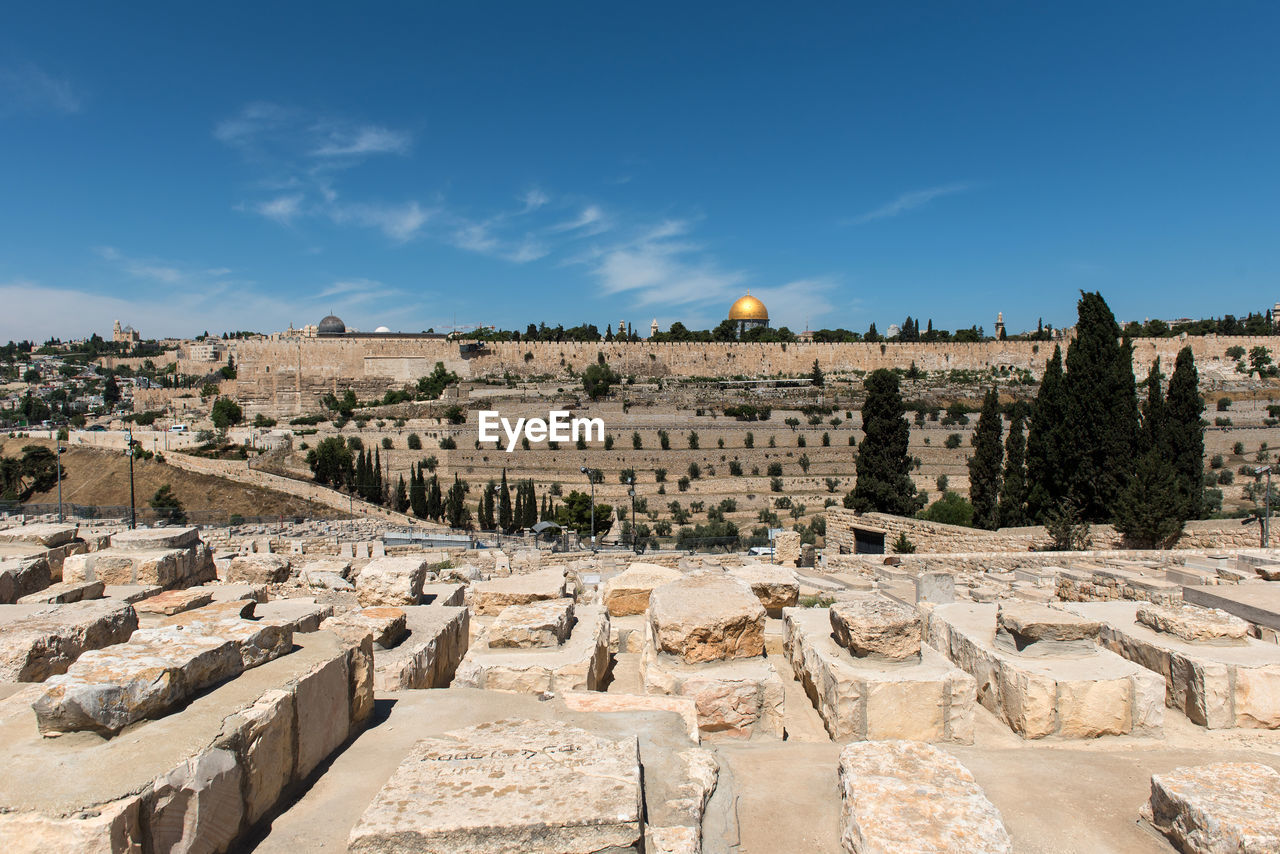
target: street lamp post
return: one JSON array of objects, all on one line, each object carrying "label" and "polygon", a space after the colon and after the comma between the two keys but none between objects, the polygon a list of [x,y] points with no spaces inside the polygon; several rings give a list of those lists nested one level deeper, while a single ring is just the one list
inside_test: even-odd
[{"label": "street lamp post", "polygon": [[628,481],[628,494],[631,504],[631,542],[634,553],[638,553],[636,534],[635,511],[635,479],[633,475]]},{"label": "street lamp post", "polygon": [[61,524],[64,520],[63,503],[61,481],[61,455],[67,450],[60,443],[56,443],[57,477],[58,511],[58,520]]},{"label": "street lamp post", "polygon": [[136,529],[136,506],[135,495],[134,466],[135,448],[131,429],[127,433],[127,448],[125,452],[129,459],[130,493],[130,529]]},{"label": "street lamp post", "polygon": [[591,489],[591,501],[590,505],[591,515],[591,540],[592,550],[595,551],[596,545],[595,523],[594,494],[595,479],[591,470],[584,466],[579,469],[582,473],[587,475]]},{"label": "street lamp post", "polygon": [[1271,475],[1273,470],[1273,466],[1266,466],[1255,469],[1255,474],[1259,476],[1265,473],[1267,477],[1266,486],[1266,492],[1264,500],[1264,515],[1262,521],[1263,548],[1269,548],[1269,530],[1270,508],[1271,484]]}]

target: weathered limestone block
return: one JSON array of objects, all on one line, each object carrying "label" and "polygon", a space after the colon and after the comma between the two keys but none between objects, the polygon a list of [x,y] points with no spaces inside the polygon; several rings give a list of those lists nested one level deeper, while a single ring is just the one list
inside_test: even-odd
[{"label": "weathered limestone block", "polygon": [[791,608],[784,611],[784,647],[796,677],[819,712],[829,736],[835,741],[900,738],[923,741],[973,742],[976,685],[973,678],[930,647],[923,647],[914,658],[903,661],[854,657],[831,636],[832,620],[823,609]]},{"label": "weathered limestone block", "polygon": [[465,604],[466,585],[457,583],[427,583],[423,585],[422,598],[422,604],[428,605],[461,606]]},{"label": "weathered limestone block", "polygon": [[696,703],[689,697],[637,694],[623,694],[589,691],[564,693],[561,698],[570,710],[596,713],[626,711],[662,711],[677,714],[684,720],[689,738],[696,743],[700,737]]},{"label": "weathered limestone block", "polygon": [[757,732],[773,737],[784,737],[785,686],[771,663],[766,657],[728,659],[689,664],[677,657],[659,654],[651,625],[646,622],[640,665],[641,682],[647,694],[679,696],[694,699],[700,732],[704,735],[722,735],[726,737],[747,738]]},{"label": "weathered limestone block", "polygon": [[489,648],[486,644],[472,647],[458,667],[453,683],[454,687],[470,687],[517,693],[532,693],[600,690],[608,673],[609,663],[609,616],[601,606],[586,606],[576,609],[577,619],[567,642],[552,648]]},{"label": "weathered limestone block", "polygon": [[[5,737],[5,773],[0,776],[0,848],[6,852],[178,852],[239,850],[248,846],[245,833],[277,807],[287,786],[309,782],[321,750],[338,748],[364,721],[347,718],[347,709],[357,704],[346,672],[350,649],[334,634],[321,632],[302,637],[295,653],[240,674],[237,678],[200,694],[186,707],[164,718],[137,723],[123,738],[67,738],[51,744],[40,737],[29,702],[42,688],[36,685],[0,701],[0,725]],[[365,681],[360,703],[372,703],[372,686]]]},{"label": "weathered limestone block", "polygon": [[37,523],[0,529],[0,544],[24,544],[38,546],[45,549],[51,549],[71,543],[76,537],[78,529],[75,525],[53,522],[49,523]]},{"label": "weathered limestone block", "polygon": [[348,851],[358,854],[416,850],[454,854],[488,851],[529,852],[533,854],[629,854],[643,850],[643,802],[638,744],[634,737],[612,741],[556,721],[498,721],[420,741],[367,808],[349,837]]},{"label": "weathered limestone block", "polygon": [[193,526],[183,528],[161,528],[149,529],[141,528],[119,532],[111,536],[111,547],[123,551],[148,551],[192,548],[200,543],[198,529]]},{"label": "weathered limestone block", "polygon": [[345,637],[357,638],[365,634],[370,634],[374,643],[386,649],[396,646],[407,634],[406,613],[403,608],[393,607],[371,607],[352,610],[339,615],[327,618],[321,624],[322,630],[333,631]]},{"label": "weathered limestone block", "polygon": [[304,580],[307,586],[312,588],[345,592],[353,592],[356,588],[338,573],[325,571],[313,571],[307,572],[304,576]]},{"label": "weathered limestone block", "polygon": [[[24,606],[12,606],[24,613],[10,621],[0,622],[0,681],[40,682],[54,675],[63,673],[83,652],[126,642],[138,626],[138,618],[132,607],[125,603],[112,600],[93,600],[58,606],[28,608]],[[0,621],[3,617],[7,607],[0,607]]]},{"label": "weathered limestone block", "polygon": [[[1078,603],[1068,606],[1074,611],[1103,623],[1100,639],[1103,647],[1163,677],[1166,706],[1180,710],[1194,723],[1213,729],[1239,727],[1280,729],[1280,646],[1245,637],[1238,642],[1223,642],[1216,627],[1208,628],[1209,641],[1188,641],[1178,632],[1157,631],[1150,623],[1166,626],[1175,625],[1163,615],[1149,613],[1146,621],[1140,616],[1151,607],[1131,602]],[[1187,621],[1181,614],[1171,615],[1185,634],[1202,634],[1203,623]]]},{"label": "weathered limestone block", "polygon": [[22,597],[18,599],[17,604],[64,604],[102,598],[105,592],[105,586],[101,581],[85,582],[69,582],[65,581],[55,583],[39,591]]},{"label": "weathered limestone block", "polygon": [[308,633],[318,631],[322,622],[334,613],[333,605],[317,604],[313,598],[305,597],[278,599],[259,604],[255,612],[261,620],[289,626],[294,633]]},{"label": "weathered limestone block", "polygon": [[997,609],[997,643],[1019,652],[1027,651],[1028,647],[1037,645],[1034,654],[1051,654],[1078,650],[1087,652],[1096,642],[1101,627],[1098,622],[1086,619],[1074,613],[1033,603],[1001,602]]},{"label": "weathered limestone block", "polygon": [[34,556],[0,561],[0,604],[13,604],[26,597],[48,588],[53,582],[48,560],[42,556]]},{"label": "weathered limestone block", "polygon": [[427,571],[427,561],[417,557],[384,557],[371,560],[361,571],[355,581],[358,602],[364,607],[418,605],[421,599],[422,587]]},{"label": "weathered limestone block", "polygon": [[468,608],[434,605],[405,607],[407,635],[395,648],[374,650],[374,686],[380,691],[439,688],[448,687],[468,649],[470,618]]},{"label": "weathered limestone block", "polygon": [[561,569],[549,569],[525,575],[518,575],[474,583],[471,589],[473,611],[478,615],[499,615],[508,605],[525,604],[537,601],[562,598],[565,594],[565,579]]},{"label": "weathered limestone block", "polygon": [[242,770],[233,752],[216,748],[196,755],[153,782],[152,809],[148,825],[152,850],[170,852],[225,851],[239,834],[244,805],[241,793]]},{"label": "weathered limestone block", "polygon": [[112,736],[134,721],[163,715],[197,691],[240,673],[244,667],[235,642],[186,631],[179,627],[137,630],[128,642],[104,649],[87,651],[62,674],[49,678],[46,692],[33,704],[40,732],[48,737],[81,730],[92,730]]},{"label": "weathered limestone block", "polygon": [[274,689],[265,693],[252,704],[224,721],[223,734],[216,746],[233,752],[239,757],[244,780],[244,809],[246,821],[250,826],[263,817],[276,803],[293,776],[295,725],[294,695],[289,691]]},{"label": "weathered limestone block", "polygon": [[784,608],[797,606],[799,597],[799,582],[795,573],[786,567],[764,564],[750,564],[730,569],[729,574],[747,583],[770,617],[780,618]]},{"label": "weathered limestone block", "polygon": [[654,564],[638,562],[630,565],[628,569],[605,581],[602,591],[602,601],[611,617],[627,616],[644,613],[648,608],[651,593],[655,588],[680,578],[683,574],[676,570]]},{"label": "weathered limestone block", "polygon": [[236,556],[230,563],[224,580],[229,583],[271,584],[287,581],[290,574],[290,562],[287,557],[273,554],[250,554]]},{"label": "weathered limestone block", "polygon": [[567,639],[574,623],[574,602],[570,599],[555,599],[520,605],[513,605],[506,607],[489,628],[487,637],[489,648],[534,648],[557,647]]},{"label": "weathered limestone block", "polygon": [[1026,739],[1055,735],[1072,738],[1088,738],[1106,734],[1159,734],[1163,731],[1164,687],[1159,676],[1105,649],[1076,640],[1062,652],[1053,652],[1055,641],[1040,641],[1029,647],[1050,646],[1048,653],[1030,654],[1015,651],[996,639],[997,605],[956,603],[934,607],[928,618],[928,642],[976,680],[978,701]]},{"label": "weathered limestone block", "polygon": [[211,591],[195,588],[193,589],[169,590],[143,600],[135,604],[135,609],[140,613],[166,615],[171,615],[198,608],[210,604],[213,600],[213,595]]},{"label": "weathered limestone block", "polygon": [[1142,811],[1145,818],[1164,834],[1178,850],[1192,854],[1264,854],[1280,850],[1280,773],[1271,767],[1255,763],[1224,763],[1178,768],[1167,774],[1152,775],[1151,796]]},{"label": "weathered limestone block", "polygon": [[190,631],[230,640],[236,645],[245,669],[252,668],[289,653],[293,644],[293,631],[291,627],[254,618],[254,610],[257,604],[254,600],[239,600],[212,604],[166,618],[162,626],[183,626]]},{"label": "weathered limestone block", "polygon": [[678,656],[687,663],[758,657],[764,654],[765,609],[746,583],[720,572],[696,572],[655,589],[650,598],[649,620],[658,651]]},{"label": "weathered limestone block", "polygon": [[203,543],[196,541],[189,547],[144,549],[111,547],[100,551],[68,556],[63,565],[63,581],[88,581],[99,580],[108,585],[153,584],[167,589],[191,586],[216,580],[216,570],[210,549]]},{"label": "weathered limestone block", "polygon": [[949,754],[929,744],[913,741],[894,740],[859,742],[848,745],[840,754],[839,775],[842,798],[842,847],[846,854],[890,854],[894,852],[963,852],[967,854],[1011,854],[1013,846],[998,810],[987,798],[969,771]]},{"label": "weathered limestone block", "polygon": [[1158,632],[1173,635],[1189,642],[1243,645],[1247,642],[1249,624],[1244,620],[1224,611],[1187,604],[1173,606],[1143,605],[1136,610],[1136,618],[1138,622]]},{"label": "weathered limestone block", "polygon": [[837,644],[858,658],[874,658],[892,661],[919,660],[921,650],[922,618],[916,609],[880,595],[863,596],[834,603],[829,610],[829,626]]},{"label": "weathered limestone block", "polygon": [[799,533],[792,531],[781,531],[774,538],[774,560],[778,565],[794,567],[799,566],[802,554],[801,537]]}]

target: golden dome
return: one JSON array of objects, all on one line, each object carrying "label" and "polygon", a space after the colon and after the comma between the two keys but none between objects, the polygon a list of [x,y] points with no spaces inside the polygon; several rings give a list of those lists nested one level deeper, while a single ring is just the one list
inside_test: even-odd
[{"label": "golden dome", "polygon": [[736,321],[743,320],[761,320],[765,321],[769,320],[767,309],[759,299],[747,294],[736,301],[732,306],[728,315],[728,319]]}]

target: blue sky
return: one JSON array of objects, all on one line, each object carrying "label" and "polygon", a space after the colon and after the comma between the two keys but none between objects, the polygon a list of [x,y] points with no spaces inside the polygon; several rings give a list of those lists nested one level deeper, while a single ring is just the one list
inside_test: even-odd
[{"label": "blue sky", "polygon": [[991,324],[1002,310],[1011,331],[1072,322],[1079,289],[1101,290],[1122,319],[1243,313],[1280,299],[1280,173],[1275,159],[1280,128],[1280,6],[1264,3],[1104,3],[650,4],[591,3],[343,4],[8,4],[0,38],[0,339],[107,332],[116,316],[152,337],[234,329],[275,330],[337,311],[352,327],[412,330],[455,324],[597,323],[714,325],[745,289],[764,298],[777,325],[864,328],[916,316],[946,328]]}]

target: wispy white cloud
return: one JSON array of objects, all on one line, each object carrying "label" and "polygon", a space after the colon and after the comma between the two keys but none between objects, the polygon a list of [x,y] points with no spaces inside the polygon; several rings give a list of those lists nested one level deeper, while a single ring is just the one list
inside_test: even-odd
[{"label": "wispy white cloud", "polygon": [[550,202],[550,198],[543,190],[536,188],[532,188],[524,194],[522,199],[524,206],[522,213],[529,213],[543,207]]},{"label": "wispy white cloud", "polygon": [[411,146],[412,138],[409,133],[371,125],[357,128],[338,127],[326,132],[327,140],[311,152],[316,157],[346,157],[388,153],[405,154]]},{"label": "wispy white cloud", "polygon": [[0,116],[28,112],[52,112],[66,115],[79,112],[82,105],[81,98],[68,80],[53,76],[36,65],[26,64],[7,68],[0,68]]},{"label": "wispy white cloud", "polygon": [[326,210],[333,222],[340,224],[350,223],[378,229],[394,241],[402,243],[415,239],[422,228],[435,213],[432,209],[424,209],[416,200],[397,204],[369,203],[334,203],[327,206]]},{"label": "wispy white cloud", "polygon": [[874,221],[898,216],[927,205],[934,200],[942,197],[971,191],[975,185],[969,182],[958,182],[904,193],[888,203],[853,219],[853,224],[863,224]]},{"label": "wispy white cloud", "polygon": [[602,233],[611,227],[599,205],[589,204],[583,208],[574,218],[557,223],[550,228],[551,231],[560,233],[569,232],[577,232],[584,236],[591,236]]},{"label": "wispy white cloud", "polygon": [[288,225],[301,213],[304,196],[296,193],[279,196],[273,199],[255,204],[254,209],[258,214],[282,224]]},{"label": "wispy white cloud", "polygon": [[111,246],[103,246],[95,250],[101,258],[112,263],[130,276],[169,285],[181,284],[188,279],[188,275],[176,267],[160,261],[127,257]]}]

